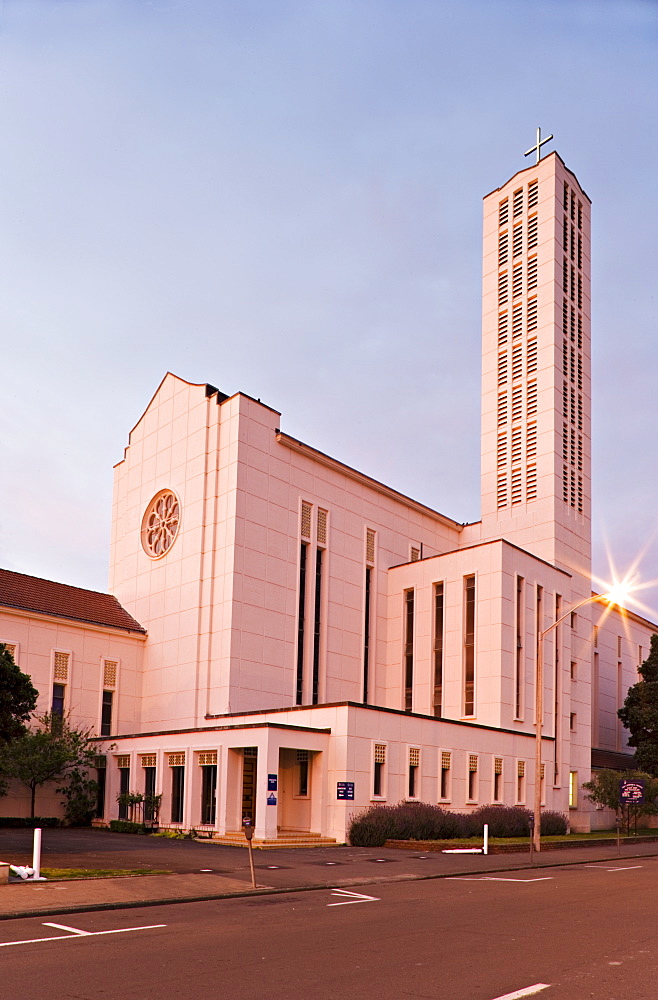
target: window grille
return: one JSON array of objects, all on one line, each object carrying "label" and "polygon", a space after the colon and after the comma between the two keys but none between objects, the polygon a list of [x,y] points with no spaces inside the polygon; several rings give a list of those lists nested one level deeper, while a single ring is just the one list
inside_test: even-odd
[{"label": "window grille", "polygon": [[537,339],[528,340],[526,355],[526,372],[528,376],[537,372]]},{"label": "window grille", "polygon": [[514,227],[513,234],[513,256],[516,257],[522,254],[522,224],[519,224]]},{"label": "window grille", "polygon": [[572,383],[575,382],[575,378],[576,368],[575,361],[576,357],[574,348],[572,346],[570,349],[570,380]]},{"label": "window grille", "polygon": [[494,774],[502,774],[503,770],[503,758],[494,758]]},{"label": "window grille", "polygon": [[563,502],[568,504],[568,471],[567,466],[563,466]]},{"label": "window grille", "polygon": [[576,455],[575,436],[575,432],[573,428],[571,428],[570,433],[570,463],[572,466],[575,465]]},{"label": "window grille", "polygon": [[512,398],[512,420],[515,421],[521,419],[522,409],[522,386],[513,387]]},{"label": "window grille", "polygon": [[620,659],[622,654],[622,637],[618,635],[617,640],[617,658]]},{"label": "window grille", "polygon": [[477,772],[478,768],[478,756],[470,753],[469,758],[469,772]]},{"label": "window grille", "polygon": [[528,382],[527,391],[527,416],[534,416],[537,412],[537,385],[536,381]]},{"label": "window grille", "polygon": [[304,750],[298,749],[296,753],[297,763],[303,763],[309,761],[309,750]]},{"label": "window grille", "polygon": [[570,217],[573,221],[575,218],[575,195],[572,189],[570,192]]},{"label": "window grille", "polygon": [[523,287],[523,269],[522,264],[518,264],[513,269],[513,298],[519,297],[522,293]]},{"label": "window grille", "polygon": [[578,228],[582,230],[582,203],[578,201]]},{"label": "window grille", "polygon": [[566,339],[568,332],[568,322],[569,310],[567,300],[563,298],[562,323],[562,331]]},{"label": "window grille", "polygon": [[529,182],[528,187],[528,209],[536,206],[538,201],[538,181]]},{"label": "window grille", "polygon": [[513,340],[522,335],[522,304],[520,303],[513,307],[512,322],[512,328]]},{"label": "window grille", "polygon": [[442,751],[441,756],[441,770],[449,770],[451,766],[451,753],[449,752]]},{"label": "window grille", "polygon": [[563,207],[565,212],[567,212],[569,205],[568,197],[569,193],[569,188],[567,182],[564,182],[564,194]]},{"label": "window grille", "polygon": [[523,189],[519,189],[513,193],[513,214],[515,218],[522,213],[523,209]]},{"label": "window grille", "polygon": [[511,484],[511,497],[512,505],[517,505],[521,503],[522,499],[521,469],[516,469],[512,471]]},{"label": "window grille", "polygon": [[529,219],[528,224],[527,249],[530,250],[536,247],[538,242],[538,217],[535,215]]},{"label": "window grille", "polygon": [[186,756],[184,752],[178,752],[174,753],[168,753],[168,766],[173,767],[185,766],[185,756]]},{"label": "window grille", "polygon": [[94,759],[94,767],[102,770],[107,768],[107,759],[105,755],[97,755]]},{"label": "window grille", "polygon": [[375,744],[374,749],[374,762],[380,764],[385,764],[386,760],[386,745],[382,744]]},{"label": "window grille", "polygon": [[412,747],[413,748],[409,748],[409,766],[414,767],[418,767],[420,762],[420,749]]},{"label": "window grille", "polygon": [[583,417],[582,398],[579,394],[578,399],[578,405],[577,409],[578,415],[577,425],[579,430],[583,430]]},{"label": "window grille", "polygon": [[66,682],[68,679],[68,670],[70,657],[68,653],[59,652],[55,652],[54,657],[54,680],[60,682]]},{"label": "window grille", "polygon": [[570,472],[570,503],[571,507],[576,508],[576,485],[575,474],[572,469]]},{"label": "window grille", "polygon": [[569,441],[569,431],[567,423],[563,424],[562,443],[562,456],[564,462],[568,461]]},{"label": "window grille", "polygon": [[511,450],[511,460],[513,464],[519,463],[521,460],[521,427],[516,427],[512,429]]},{"label": "window grille", "polygon": [[498,399],[497,416],[498,427],[507,423],[507,397],[505,393],[499,395]]},{"label": "window grille", "polygon": [[582,348],[582,334],[583,330],[582,325],[582,317],[579,313],[577,320],[577,331],[578,329],[577,343],[578,349],[581,350]]},{"label": "window grille", "polygon": [[517,761],[517,773],[518,777],[525,777],[525,761]]},{"label": "window grille", "polygon": [[306,502],[302,502],[301,519],[301,536],[310,539],[311,535],[311,519],[312,505]]},{"label": "window grille", "polygon": [[106,688],[112,688],[116,686],[117,670],[117,662],[105,660],[104,662],[103,679],[103,686]]},{"label": "window grille", "polygon": [[574,387],[570,387],[570,412],[571,422],[575,424],[575,401],[576,399]]},{"label": "window grille", "polygon": [[500,203],[499,208],[499,226],[506,225],[508,221],[509,201],[506,199]]},{"label": "window grille", "polygon": [[498,282],[498,299],[499,305],[504,305],[508,300],[508,279],[507,272],[504,272],[499,275]]},{"label": "window grille", "polygon": [[527,290],[530,291],[537,287],[538,279],[538,261],[537,257],[533,257],[527,261]]},{"label": "window grille", "polygon": [[568,264],[566,256],[563,260],[563,291],[565,296],[569,295],[568,294]]},{"label": "window grille", "polygon": [[411,557],[410,561],[413,562],[418,561],[420,557],[420,551],[417,547],[412,547],[411,550]]},{"label": "window grille", "polygon": [[540,766],[540,776],[541,780],[544,780],[545,776],[545,764],[542,763]]},{"label": "window grille", "polygon": [[568,420],[568,413],[569,409],[568,404],[568,388],[566,382],[563,385],[563,417]]},{"label": "window grille", "polygon": [[571,260],[575,260],[575,231],[573,225],[570,228],[570,256]]},{"label": "window grille", "polygon": [[599,629],[598,625],[594,625],[593,628],[593,644],[594,648],[598,648],[598,641]]},{"label": "window grille", "polygon": [[536,500],[537,496],[537,471],[535,466],[528,466],[526,474],[526,499],[528,502]]},{"label": "window grille", "polygon": [[562,370],[564,376],[568,378],[568,346],[566,340],[563,343],[563,348],[562,353],[563,357]]},{"label": "window grille", "polygon": [[519,344],[514,347],[512,357],[512,377],[514,381],[522,377],[523,371],[523,367],[522,346]]},{"label": "window grille", "polygon": [[16,648],[17,648],[16,644],[9,643],[7,642],[3,642],[4,647],[6,652],[8,653],[15,659]]},{"label": "window grille", "polygon": [[563,220],[563,249],[566,254],[568,247],[568,221],[566,215]]},{"label": "window grille", "polygon": [[130,768],[130,754],[126,755],[119,755],[116,757],[117,767],[121,769]]},{"label": "window grille", "polygon": [[499,476],[497,483],[497,506],[499,510],[507,506],[507,480],[506,476]]},{"label": "window grille", "polygon": [[582,237],[579,233],[577,244],[577,265],[580,270],[582,267]]},{"label": "window grille", "polygon": [[501,353],[498,358],[498,385],[501,386],[507,383],[508,369],[508,361],[506,353]]},{"label": "window grille", "polygon": [[145,754],[141,756],[141,764],[143,768],[156,767],[156,754]]},{"label": "window grille", "polygon": [[317,542],[321,545],[326,545],[327,539],[327,511],[322,509],[318,509],[317,520]]},{"label": "window grille", "polygon": [[582,277],[579,273],[577,280],[577,304],[579,309],[582,309],[583,299],[583,292]]},{"label": "window grille", "polygon": [[526,438],[526,457],[529,459],[536,457],[537,443],[537,427],[536,423],[531,423],[527,425]]},{"label": "window grille", "polygon": [[370,564],[374,564],[375,558],[375,531],[368,529],[366,533],[366,562]]},{"label": "window grille", "polygon": [[582,436],[578,435],[577,446],[577,466],[579,471],[582,471],[583,465],[583,447]]},{"label": "window grille", "polygon": [[508,260],[508,231],[504,231],[499,234],[498,249],[498,266],[501,267],[505,265]]},{"label": "window grille", "polygon": [[257,758],[258,754],[258,747],[244,747],[243,750],[243,756],[246,758]]},{"label": "window grille", "polygon": [[[217,750],[200,752],[198,756],[198,762],[200,766],[217,765]],[[245,756],[247,756],[246,749],[252,749],[256,750],[256,748],[245,748]]]},{"label": "window grille", "polygon": [[508,326],[508,316],[507,312],[499,313],[498,322],[498,343],[500,347],[504,346],[507,342]]},{"label": "window grille", "polygon": [[499,469],[504,467],[506,463],[506,457],[507,435],[503,434],[498,436],[497,443],[497,465]]},{"label": "window grille", "polygon": [[643,648],[640,644],[638,647],[638,666],[641,666],[643,662]]},{"label": "window grille", "polygon": [[534,332],[537,328],[538,316],[538,301],[536,297],[529,300],[527,306],[527,333]]},{"label": "window grille", "polygon": [[583,481],[581,476],[578,476],[577,481],[577,509],[579,513],[583,513]]},{"label": "window grille", "polygon": [[570,270],[570,297],[571,301],[575,301],[575,290],[576,286],[575,275],[575,268],[572,266]]}]

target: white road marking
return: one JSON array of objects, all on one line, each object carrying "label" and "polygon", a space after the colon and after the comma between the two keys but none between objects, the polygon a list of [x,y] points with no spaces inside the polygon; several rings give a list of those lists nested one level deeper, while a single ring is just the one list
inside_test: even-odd
[{"label": "white road marking", "polygon": [[495,877],[481,876],[479,877],[447,877],[446,880],[473,881],[494,881],[505,882],[528,883],[549,880],[553,880],[553,877],[541,877],[529,879]]},{"label": "white road marking", "polygon": [[608,868],[598,865],[586,865],[584,867],[596,870],[612,872],[631,870],[639,869],[643,867],[639,865],[635,866],[618,867],[612,868]]},{"label": "white road marking", "polygon": [[[95,932],[86,932],[71,928],[66,928],[72,932],[65,935],[5,942],[0,942],[0,947],[6,947],[34,943],[80,939],[81,936],[100,936],[167,927],[163,924],[144,926],[118,929]],[[43,924],[46,926],[61,927],[63,925],[51,924]]]},{"label": "white road marking", "polygon": [[331,894],[337,896],[350,897],[341,902],[327,904],[327,906],[336,906],[349,905],[355,903],[360,903],[372,901],[379,901],[379,898],[353,892],[346,890],[334,889]]},{"label": "white road marking", "polygon": [[44,922],[43,926],[47,926],[66,931],[76,935],[87,936],[91,933],[80,929],[71,927],[66,925],[62,925],[57,923]]},{"label": "white road marking", "polygon": [[549,988],[550,984],[546,984],[538,983],[524,989],[512,992],[494,999],[497,1000],[519,1000],[522,998],[538,993],[547,988]]}]

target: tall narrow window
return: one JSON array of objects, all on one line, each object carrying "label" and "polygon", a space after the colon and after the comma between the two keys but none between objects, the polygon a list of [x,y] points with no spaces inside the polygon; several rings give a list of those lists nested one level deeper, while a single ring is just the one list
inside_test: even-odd
[{"label": "tall narrow window", "polygon": [[168,758],[171,774],[171,823],[183,823],[183,818],[185,775],[185,752],[169,754]]},{"label": "tall narrow window", "polygon": [[305,750],[297,750],[298,781],[297,786],[297,794],[302,797],[308,796],[309,760],[309,751]]},{"label": "tall narrow window", "polygon": [[113,691],[103,691],[102,696],[101,722],[100,733],[101,736],[111,736],[112,724]]},{"label": "tall narrow window", "polygon": [[419,748],[409,748],[409,755],[408,784],[408,798],[416,798],[418,795],[418,772],[420,760],[420,752]]},{"label": "tall narrow window", "polygon": [[323,549],[317,547],[316,554],[315,582],[314,617],[313,650],[312,699],[312,704],[318,704],[319,694],[319,681],[321,638],[322,581]]},{"label": "tall narrow window", "polygon": [[[120,779],[119,786],[119,792],[122,797],[128,794],[130,782],[130,768],[128,764],[129,756],[118,757]],[[128,819],[128,804],[120,799],[119,802],[118,819]]]},{"label": "tall narrow window", "polygon": [[375,744],[374,749],[373,786],[373,797],[384,797],[384,780],[385,776],[384,772],[386,761],[386,744]]},{"label": "tall narrow window", "polygon": [[465,577],[465,605],[464,628],[464,716],[474,716],[475,655],[475,576]]},{"label": "tall narrow window", "polygon": [[105,755],[100,755],[96,757],[96,780],[97,784],[96,809],[95,814],[97,818],[103,818],[105,814],[106,782],[107,766],[107,761]]},{"label": "tall narrow window", "polygon": [[[149,762],[148,766],[144,766],[145,783],[144,788],[144,808],[143,817],[145,821],[153,821],[155,817],[155,800],[154,802],[156,783],[156,769],[155,765]],[[151,757],[155,758],[155,755],[148,755]]]},{"label": "tall narrow window", "polygon": [[442,800],[446,800],[450,798],[450,779],[451,757],[451,753],[447,751],[442,751],[441,756],[440,792],[440,797]]},{"label": "tall narrow window", "polygon": [[444,583],[435,584],[434,597],[434,693],[433,705],[434,715],[440,718],[442,714],[443,700],[443,657],[444,635]]},{"label": "tall narrow window", "polygon": [[405,683],[405,711],[412,711],[413,703],[414,646],[414,589],[405,592],[405,634],[404,657]]},{"label": "tall narrow window", "polygon": [[303,699],[304,664],[305,628],[306,581],[308,544],[302,542],[300,548],[299,592],[298,607],[297,650],[296,695],[296,704],[301,706]]},{"label": "tall narrow window", "polygon": [[[543,588],[541,585],[537,585],[536,592],[536,656],[539,657],[539,645],[542,640],[543,624]],[[543,684],[545,687],[546,679],[544,676]]]},{"label": "tall narrow window", "polygon": [[204,825],[215,825],[216,816],[217,764],[202,765],[202,790],[201,813],[201,823]]},{"label": "tall narrow window", "polygon": [[502,801],[502,782],[503,762],[503,758],[494,758],[494,774],[493,797],[493,802],[498,802]]},{"label": "tall narrow window", "polygon": [[369,697],[369,678],[370,656],[371,611],[371,599],[372,577],[373,570],[371,566],[366,566],[365,573],[365,610],[364,633],[363,670],[363,703],[367,705]]},{"label": "tall narrow window", "polygon": [[469,758],[468,785],[468,799],[471,801],[476,801],[478,790],[477,784],[478,770],[478,756],[470,753]]},{"label": "tall narrow window", "polygon": [[576,809],[578,804],[578,787],[577,772],[573,771],[570,771],[569,776],[569,809]]},{"label": "tall narrow window", "polygon": [[53,683],[51,711],[53,726],[61,726],[64,715],[65,701],[65,685],[58,683]]},{"label": "tall narrow window", "polygon": [[525,761],[517,761],[517,803],[525,803]]},{"label": "tall narrow window", "polygon": [[524,586],[524,577],[517,576],[516,580],[515,635],[515,719],[522,719],[524,686],[525,682],[524,661],[523,630]]}]

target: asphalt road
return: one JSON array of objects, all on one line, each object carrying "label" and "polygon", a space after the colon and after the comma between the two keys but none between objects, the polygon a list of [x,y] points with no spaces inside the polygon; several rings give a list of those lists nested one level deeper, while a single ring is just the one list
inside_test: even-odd
[{"label": "asphalt road", "polygon": [[654,1000],[658,994],[658,859],[641,858],[629,861],[427,881],[386,883],[358,889],[363,899],[329,888],[319,891],[130,910],[11,921],[0,924],[1,997],[11,1000],[195,1000],[201,997],[235,1000],[324,1000],[357,996],[361,1000],[493,1000],[508,995],[537,996],[550,1000]]}]

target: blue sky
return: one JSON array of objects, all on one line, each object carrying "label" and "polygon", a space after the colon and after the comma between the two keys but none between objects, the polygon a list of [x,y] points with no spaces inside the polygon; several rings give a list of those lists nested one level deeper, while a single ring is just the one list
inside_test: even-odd
[{"label": "blue sky", "polygon": [[[167,369],[193,382],[210,381],[227,393],[243,390],[282,411],[282,429],[463,522],[479,518],[479,438],[481,198],[528,162],[523,158],[539,123],[593,200],[594,569],[606,576],[604,536],[621,568],[644,546],[643,576],[658,577],[656,425],[658,421],[656,310],[658,4],[652,0],[509,0],[238,0],[4,0],[0,6],[0,325],[3,397],[0,454],[6,481],[0,517],[0,566],[104,590],[106,583],[112,472],[132,427]],[[658,616],[658,589],[647,598]]]}]

